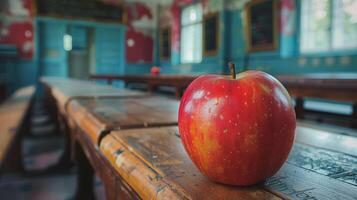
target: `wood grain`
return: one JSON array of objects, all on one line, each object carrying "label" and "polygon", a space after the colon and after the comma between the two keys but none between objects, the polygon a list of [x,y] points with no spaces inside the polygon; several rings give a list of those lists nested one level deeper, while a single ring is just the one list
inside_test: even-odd
[{"label": "wood grain", "polygon": [[110,97],[114,96],[118,97],[137,96],[144,96],[148,94],[142,92],[125,89],[115,88],[110,86],[104,85],[100,85],[90,81],[81,80],[66,78],[44,77],[39,80],[47,87],[50,88],[52,95],[56,100],[58,104],[60,112],[64,114],[66,105],[73,99],[84,98],[91,98]]},{"label": "wood grain", "polygon": [[[103,139],[100,148],[103,153],[123,179],[126,182],[144,199],[154,196],[159,196],[160,186],[169,189],[180,195],[176,198],[185,199],[185,198],[194,199],[235,199],[239,198],[246,199],[285,198],[300,199],[303,197],[307,199],[356,199],[354,191],[357,189],[353,182],[357,176],[336,176],[335,170],[340,168],[351,173],[357,170],[355,162],[356,157],[341,152],[337,152],[314,146],[301,143],[309,132],[303,133],[306,129],[297,130],[298,138],[288,160],[277,174],[262,184],[251,187],[235,187],[214,183],[203,176],[192,163],[184,150],[179,137],[177,127],[135,129],[120,131],[114,131],[109,135]],[[312,160],[314,167],[311,168],[309,164],[306,160]],[[332,162],[334,166],[330,168]]]},{"label": "wood grain", "polygon": [[98,144],[102,134],[105,134],[114,129],[124,129],[144,127],[175,125],[177,124],[178,108],[178,101],[163,97],[151,96],[146,97],[134,98],[119,98],[113,97],[90,99],[78,99],[70,103],[68,107],[68,113],[76,122],[91,138],[94,144]]},{"label": "wood grain", "polygon": [[101,144],[101,150],[125,181],[144,199],[148,199],[152,198],[159,199],[170,199],[167,197],[178,199],[235,199],[239,198],[246,199],[281,199],[271,193],[260,189],[259,186],[247,187],[241,187],[239,188],[215,183],[209,180],[201,174],[188,157],[181,144],[180,138],[177,135],[177,127],[164,128],[140,129],[121,131],[116,131],[104,138]]},{"label": "wood grain", "polygon": [[[104,89],[100,92],[96,92],[97,89],[85,89],[88,82],[70,82],[65,88],[62,81],[44,80],[53,92],[55,100],[62,105],[62,113],[64,117],[70,118],[72,132],[75,132],[75,140],[79,143],[90,163],[103,180],[105,185],[107,194],[109,199],[225,199],[353,199],[357,199],[356,191],[357,183],[357,141],[354,137],[338,134],[342,132],[351,135],[355,134],[355,130],[335,129],[318,127],[298,122],[296,142],[288,159],[275,176],[268,179],[264,182],[250,187],[235,187],[215,183],[209,180],[200,173],[189,158],[181,143],[177,127],[177,117],[178,101],[162,97],[139,94],[131,96],[130,92],[118,92],[111,96]],[[79,87],[72,90],[71,87]]]}]

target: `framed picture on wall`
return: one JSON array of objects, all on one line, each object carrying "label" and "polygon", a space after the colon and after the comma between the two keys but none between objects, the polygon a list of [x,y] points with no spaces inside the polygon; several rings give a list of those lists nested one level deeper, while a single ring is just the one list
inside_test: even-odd
[{"label": "framed picture on wall", "polygon": [[218,51],[219,43],[219,15],[216,11],[215,13],[210,13],[205,15],[203,19],[203,52],[205,56],[209,56],[216,55]]},{"label": "framed picture on wall", "polygon": [[276,0],[253,0],[248,3],[245,8],[246,18],[246,24],[245,28],[247,48],[248,52],[269,51],[276,50],[278,46],[278,36],[279,32],[278,27],[278,4]]},{"label": "framed picture on wall", "polygon": [[162,60],[166,60],[170,59],[171,55],[171,34],[170,27],[160,28],[160,57]]}]

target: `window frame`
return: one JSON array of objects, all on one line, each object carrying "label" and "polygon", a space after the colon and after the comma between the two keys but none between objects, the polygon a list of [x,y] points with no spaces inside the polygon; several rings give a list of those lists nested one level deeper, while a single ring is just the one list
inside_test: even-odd
[{"label": "window frame", "polygon": [[[201,57],[200,61],[196,62],[182,62],[182,55],[181,51],[182,47],[182,33],[183,27],[187,27],[199,24],[201,25],[202,33],[203,31],[203,16],[204,18],[203,12],[203,8],[201,3],[200,2],[194,3],[186,5],[181,7],[180,14],[180,40],[179,63],[183,65],[187,65],[198,64],[202,63],[203,59],[203,37],[201,33],[201,53]],[[198,5],[201,7],[202,11],[202,13],[201,20],[197,21],[196,22],[184,25],[182,23],[182,14],[184,9],[194,5]]]},{"label": "window frame", "polygon": [[331,2],[335,0],[331,0],[330,8],[330,21],[331,23],[328,29],[329,29],[329,49],[325,51],[315,51],[307,52],[302,51],[301,47],[302,35],[301,33],[302,29],[302,1],[297,1],[297,8],[298,16],[296,20],[297,24],[296,35],[296,52],[297,50],[299,56],[312,57],[319,56],[323,57],[332,56],[350,56],[357,55],[357,47],[352,48],[340,49],[333,49],[332,47],[333,43],[332,39],[333,29],[332,31],[333,21],[333,2]]}]

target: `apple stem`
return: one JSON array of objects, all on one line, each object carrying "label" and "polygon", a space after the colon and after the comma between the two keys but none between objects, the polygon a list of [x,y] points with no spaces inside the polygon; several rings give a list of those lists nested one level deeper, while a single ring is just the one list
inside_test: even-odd
[{"label": "apple stem", "polygon": [[231,75],[233,79],[236,79],[235,64],[233,62],[229,62],[228,64],[229,66]]}]

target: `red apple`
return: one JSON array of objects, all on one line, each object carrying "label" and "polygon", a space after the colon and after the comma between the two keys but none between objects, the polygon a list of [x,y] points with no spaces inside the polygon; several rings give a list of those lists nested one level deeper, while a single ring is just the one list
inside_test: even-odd
[{"label": "red apple", "polygon": [[160,67],[154,66],[151,68],[151,75],[152,75],[156,76],[160,74]]},{"label": "red apple", "polygon": [[293,144],[295,134],[296,120],[293,104],[287,91],[279,81],[267,73],[252,70],[238,74],[236,78],[217,75],[203,75],[194,80],[188,87],[181,100],[179,110],[179,131],[185,148],[191,159],[202,173],[212,180],[226,184],[239,185],[251,185],[262,181],[276,173],[286,160]]}]

